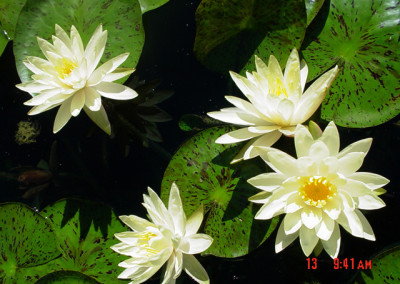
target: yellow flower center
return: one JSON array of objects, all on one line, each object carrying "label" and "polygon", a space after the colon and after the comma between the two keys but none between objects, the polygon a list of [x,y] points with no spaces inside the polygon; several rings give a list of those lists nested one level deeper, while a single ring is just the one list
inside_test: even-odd
[{"label": "yellow flower center", "polygon": [[146,231],[138,234],[137,233],[138,241],[138,245],[142,248],[148,252],[147,256],[160,252],[155,249],[150,247],[149,242],[151,238],[156,237],[156,234]]},{"label": "yellow flower center", "polygon": [[299,194],[306,204],[320,208],[326,205],[329,200],[330,200],[336,195],[337,191],[336,186],[332,184],[324,177],[312,176],[314,177],[300,177],[299,179],[302,184],[299,189]]},{"label": "yellow flower center", "polygon": [[288,95],[285,87],[282,81],[278,78],[277,78],[275,82],[275,86],[272,87],[271,92],[272,93],[278,95],[276,96],[281,96],[279,95],[284,94],[287,98],[288,96]]},{"label": "yellow flower center", "polygon": [[64,79],[69,76],[73,69],[77,67],[77,64],[73,62],[68,59],[64,58],[63,57],[60,61],[59,59],[58,65],[54,67],[59,74],[62,79]]}]

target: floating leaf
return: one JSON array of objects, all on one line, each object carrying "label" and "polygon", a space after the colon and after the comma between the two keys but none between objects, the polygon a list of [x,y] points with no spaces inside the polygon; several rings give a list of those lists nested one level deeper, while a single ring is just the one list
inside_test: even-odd
[{"label": "floating leaf", "polygon": [[323,5],[324,1],[325,0],[305,0],[306,9],[307,13],[307,26],[310,24],[317,14]]},{"label": "floating leaf", "polygon": [[352,1],[333,0],[325,4],[325,13],[315,19],[310,26],[311,33],[307,37],[303,54],[309,67],[310,74],[309,79],[314,78],[334,65],[339,65],[340,72],[322,106],[322,118],[326,120],[334,120],[336,124],[348,127],[368,127],[377,125],[385,122],[397,115],[400,111],[400,89],[399,85],[400,73],[399,39],[400,5],[398,1],[374,1],[370,0]]},{"label": "floating leaf", "polygon": [[16,59],[17,70],[22,82],[30,80],[31,72],[24,66],[22,62],[28,55],[33,56],[44,57],[38,45],[36,37],[38,36],[47,40],[51,40],[51,36],[55,34],[55,24],[59,25],[69,33],[71,25],[75,25],[80,34],[85,46],[99,24],[102,24],[104,29],[108,31],[108,37],[105,51],[100,64],[112,58],[125,52],[130,52],[130,57],[119,67],[135,67],[139,59],[144,42],[144,32],[142,24],[142,16],[139,3],[136,1],[129,1],[117,0],[113,1],[105,0],[87,0],[83,1],[67,0],[60,1],[52,0],[27,0],[26,4],[22,10],[16,27],[14,45],[14,52]]},{"label": "floating leaf", "polygon": [[289,0],[285,1],[267,0],[258,1],[224,0],[202,0],[196,12],[196,36],[194,46],[194,51],[199,61],[211,69],[227,74],[228,70],[238,71],[242,69],[254,70],[254,53],[264,59],[268,59],[271,54],[275,55],[280,62],[286,62],[288,56],[294,47],[299,48],[304,37],[306,25],[306,13],[304,0]]},{"label": "floating leaf", "polygon": [[163,5],[168,2],[170,1],[168,0],[137,0],[139,1],[142,13],[144,14],[144,13],[157,8]]},{"label": "floating leaf", "polygon": [[214,142],[216,138],[234,129],[228,126],[220,126],[207,129],[193,136],[180,147],[171,160],[165,172],[161,188],[161,197],[165,203],[168,199],[169,193],[172,182],[176,182],[180,190],[185,213],[188,217],[203,203],[206,212],[203,231],[214,238],[214,242],[205,253],[223,257],[236,257],[244,255],[257,247],[266,240],[276,227],[277,219],[270,221],[259,221],[253,219],[259,207],[247,199],[259,191],[247,183],[247,179],[266,171],[264,163],[256,159],[231,165],[230,162],[240,149],[242,145],[221,145]]},{"label": "floating leaf", "polygon": [[56,245],[56,237],[50,223],[31,208],[21,203],[5,203],[0,206],[0,279],[5,283],[25,283],[30,279],[38,278],[44,274],[38,275],[32,269],[53,259],[61,255]]},{"label": "floating leaf", "polygon": [[11,40],[15,37],[14,36],[15,29],[19,15],[21,10],[25,4],[26,0],[4,0],[0,1],[0,22],[8,38]]},{"label": "floating leaf", "polygon": [[[369,271],[369,268],[361,271],[357,283],[400,283],[400,246],[396,246],[392,248],[384,251],[380,253],[371,259],[372,268]],[[358,268],[360,263],[354,265],[359,269],[364,269],[367,264],[365,261],[361,261],[362,268]]]},{"label": "floating leaf", "polygon": [[111,208],[103,204],[75,199],[65,199],[48,206],[41,211],[41,214],[51,220],[56,229],[57,241],[63,256],[57,262],[58,270],[69,270],[81,272],[93,278],[102,283],[118,283],[122,281],[116,278],[123,270],[118,267],[118,263],[123,261],[125,257],[118,254],[111,250],[110,247],[119,241],[113,237],[115,233],[125,231],[126,229],[119,220]]},{"label": "floating leaf", "polygon": [[0,37],[0,57],[3,52],[9,40],[4,33],[5,32],[0,24],[0,34],[1,32]]},{"label": "floating leaf", "polygon": [[88,276],[78,272],[74,271],[55,271],[57,272],[50,273],[37,281],[35,284],[49,284],[53,283],[55,284],[59,283],[78,284],[93,284],[100,283]]}]

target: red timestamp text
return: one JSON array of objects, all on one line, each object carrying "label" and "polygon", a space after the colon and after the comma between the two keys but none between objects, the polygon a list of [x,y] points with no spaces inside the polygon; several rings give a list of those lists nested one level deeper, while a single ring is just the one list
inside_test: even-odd
[{"label": "red timestamp text", "polygon": [[371,260],[356,260],[353,258],[345,258],[341,260],[339,258],[335,258],[333,261],[334,266],[332,267],[335,269],[353,269],[362,270],[371,269],[372,265]]}]

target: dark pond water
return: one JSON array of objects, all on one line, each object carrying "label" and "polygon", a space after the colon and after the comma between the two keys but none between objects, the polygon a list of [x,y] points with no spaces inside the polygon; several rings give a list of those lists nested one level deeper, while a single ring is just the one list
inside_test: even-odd
[{"label": "dark pond water", "polygon": [[[23,202],[39,209],[60,198],[73,197],[102,201],[112,206],[119,215],[125,214],[146,215],[141,203],[147,185],[159,192],[163,173],[169,161],[167,157],[160,152],[159,147],[172,154],[190,134],[179,129],[178,121],[181,116],[188,113],[201,114],[229,106],[222,96],[229,94],[239,94],[228,77],[207,70],[196,61],[192,51],[195,34],[194,12],[200,1],[172,0],[166,5],[143,16],[146,33],[146,42],[135,74],[147,81],[160,78],[162,82],[158,89],[174,90],[174,95],[159,106],[173,117],[173,120],[157,125],[164,140],[155,147],[144,148],[140,143],[131,143],[129,154],[125,157],[117,139],[111,139],[92,127],[92,122],[84,115],[74,118],[56,136],[51,132],[56,111],[52,110],[33,117],[27,117],[28,108],[22,103],[29,99],[29,95],[13,87],[20,82],[15,67],[11,43],[0,58],[0,119],[2,127],[0,138],[0,202],[13,201]],[[399,241],[400,231],[400,185],[398,176],[400,172],[400,127],[395,125],[397,118],[382,125],[368,129],[340,129],[342,147],[363,138],[373,137],[374,142],[361,170],[382,174],[391,180],[382,198],[388,204],[385,208],[365,214],[374,229],[377,241],[373,242],[356,238],[341,230],[342,236],[340,258],[354,258],[358,260],[369,260],[374,254]],[[344,283],[354,274],[354,270],[334,270],[332,260],[323,252],[318,259],[317,270],[307,269],[307,263],[297,240],[280,254],[274,254],[275,233],[272,238],[248,256],[235,259],[222,259],[209,256],[200,259],[210,276],[212,283],[312,283]],[[22,185],[6,177],[17,173],[27,167],[36,167],[41,160],[49,162],[51,147],[56,140],[57,146],[57,158],[55,163],[58,173],[67,173],[67,178],[61,180],[57,186],[51,186],[38,194],[23,199],[24,190],[18,189]],[[18,122],[30,119],[41,129],[36,143],[19,145],[14,141]],[[191,283],[190,278],[181,276],[178,282]]]}]

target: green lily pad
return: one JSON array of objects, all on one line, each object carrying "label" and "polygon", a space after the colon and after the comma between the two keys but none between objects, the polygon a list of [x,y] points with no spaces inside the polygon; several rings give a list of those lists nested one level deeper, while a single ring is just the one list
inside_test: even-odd
[{"label": "green lily pad", "polygon": [[305,0],[306,9],[307,13],[307,26],[310,25],[310,24],[317,14],[323,5],[324,1],[325,0]]},{"label": "green lily pad", "polygon": [[168,0],[138,0],[140,4],[143,15],[144,13],[157,8],[163,5],[168,2],[170,1]]},{"label": "green lily pad", "polygon": [[266,171],[265,164],[259,158],[231,165],[230,162],[243,145],[224,145],[213,143],[218,137],[235,128],[228,126],[217,126],[198,133],[184,143],[173,156],[164,174],[161,187],[161,197],[165,203],[168,199],[169,193],[172,182],[176,182],[179,187],[185,213],[189,217],[202,203],[205,209],[204,226],[203,231],[214,238],[214,242],[205,253],[221,257],[236,257],[244,255],[256,248],[268,238],[277,225],[277,219],[268,222],[253,220],[259,206],[249,202],[248,198],[260,191],[246,182],[249,178]]},{"label": "green lily pad", "polygon": [[1,25],[0,26],[0,34],[1,32],[0,37],[0,56],[1,56],[5,48],[9,41],[9,39],[5,36],[4,32],[5,32]]},{"label": "green lily pad", "polygon": [[74,271],[57,271],[47,275],[40,279],[34,284],[52,284],[50,283],[59,284],[93,284],[100,283],[88,276],[78,272]]},{"label": "green lily pad", "polygon": [[281,63],[285,63],[291,50],[295,47],[299,48],[304,37],[306,26],[306,13],[304,0],[289,0],[285,1],[267,0],[258,1],[224,0],[203,0],[196,11],[196,34],[194,46],[194,52],[199,61],[209,68],[227,74],[227,70],[254,70],[254,53],[266,61],[272,53]]},{"label": "green lily pad", "polygon": [[340,72],[323,103],[321,113],[322,118],[326,120],[334,120],[336,124],[348,127],[370,127],[386,122],[398,114],[400,110],[399,82],[400,76],[400,57],[397,51],[400,50],[399,35],[400,5],[399,1],[376,1],[368,0],[351,2],[339,0],[332,0],[322,8],[325,12],[319,14],[310,26],[310,31],[305,40],[303,55],[309,67],[310,80],[337,64],[340,68]]},{"label": "green lily pad", "polygon": [[139,59],[144,42],[144,31],[142,23],[142,15],[140,6],[137,1],[131,1],[117,0],[113,1],[105,0],[87,0],[83,1],[67,0],[60,1],[56,0],[27,0],[26,4],[22,10],[15,30],[14,51],[18,73],[22,82],[29,81],[31,73],[22,63],[26,56],[36,56],[44,58],[44,56],[40,50],[36,38],[38,36],[49,41],[55,33],[55,24],[60,25],[63,29],[69,33],[71,26],[75,25],[81,36],[85,46],[99,24],[103,24],[103,29],[108,30],[108,37],[106,47],[100,64],[112,58],[125,52],[129,52],[131,56],[119,67],[135,67]]},{"label": "green lily pad", "polygon": [[3,0],[1,1],[0,2],[0,22],[8,38],[11,40],[15,37],[14,36],[15,29],[20,12],[25,4],[26,0]]},{"label": "green lily pad", "polygon": [[[20,203],[5,203],[0,205],[0,279],[5,283],[26,283],[31,279],[41,277],[36,275],[31,269],[58,257],[61,254],[56,245],[56,236],[51,226],[50,222],[35,212],[32,208]],[[20,277],[23,273],[24,277]]]},{"label": "green lily pad", "polygon": [[102,283],[123,283],[116,277],[124,270],[117,266],[121,262],[127,257],[116,253],[109,248],[119,242],[113,235],[118,232],[122,232],[127,230],[119,220],[111,208],[103,204],[75,199],[65,199],[57,202],[44,208],[40,213],[47,218],[53,223],[57,237],[57,243],[62,253],[62,257],[55,262],[59,270],[66,270],[77,271],[93,278]]},{"label": "green lily pad", "polygon": [[[365,270],[361,270],[359,277],[356,282],[359,283],[400,283],[400,246],[398,245],[390,249],[384,251],[380,253],[371,259],[372,266]],[[364,262],[361,262],[364,268],[366,265],[365,260]]]}]

